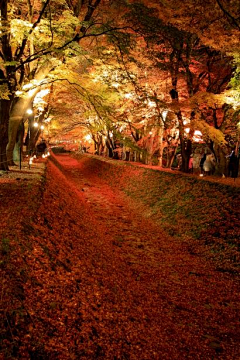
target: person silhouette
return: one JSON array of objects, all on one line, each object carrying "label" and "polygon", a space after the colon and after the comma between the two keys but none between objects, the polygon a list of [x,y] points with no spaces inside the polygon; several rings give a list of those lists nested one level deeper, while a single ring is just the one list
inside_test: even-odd
[{"label": "person silhouette", "polygon": [[233,150],[230,155],[229,158],[228,172],[229,176],[233,178],[237,178],[238,174],[239,164],[239,157],[236,155],[234,150]]}]

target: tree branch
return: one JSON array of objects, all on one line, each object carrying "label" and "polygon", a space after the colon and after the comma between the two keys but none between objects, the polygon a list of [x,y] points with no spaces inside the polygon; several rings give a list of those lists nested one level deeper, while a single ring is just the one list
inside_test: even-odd
[{"label": "tree branch", "polygon": [[221,0],[216,0],[216,1],[218,5],[222,11],[226,16],[228,20],[228,22],[235,26],[236,27],[240,30],[240,26],[235,18],[225,9],[220,1]]},{"label": "tree branch", "polygon": [[32,26],[27,36],[23,39],[21,47],[18,50],[16,56],[16,60],[19,61],[23,54],[29,37],[32,33],[35,28],[40,22],[45,11],[50,1],[51,0],[46,0],[40,13],[38,18],[34,24]]},{"label": "tree branch", "polygon": [[91,37],[96,37],[104,35],[109,33],[112,31],[127,29],[129,29],[129,27],[125,27],[121,28],[114,28],[108,29],[96,34],[84,34],[81,36],[78,35],[80,34],[77,34],[70,40],[63,45],[55,49],[48,50],[46,49],[39,51],[34,54],[31,55],[24,61],[18,66],[15,68],[15,72],[19,70],[20,68],[26,64],[31,62],[34,61],[41,56],[50,54],[54,52],[55,51],[63,50],[65,48],[70,44],[73,42],[78,42],[84,38]]}]

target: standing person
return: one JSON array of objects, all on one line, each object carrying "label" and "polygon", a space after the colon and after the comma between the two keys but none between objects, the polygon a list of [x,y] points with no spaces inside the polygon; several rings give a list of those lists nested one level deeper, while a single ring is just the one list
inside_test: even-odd
[{"label": "standing person", "polygon": [[215,170],[215,159],[213,154],[207,154],[206,157],[206,159],[203,164],[203,169],[205,174],[208,175],[213,175],[213,174]]},{"label": "standing person", "polygon": [[233,150],[230,155],[229,158],[228,172],[229,176],[233,178],[237,178],[238,174],[239,164],[239,158],[236,154],[234,150]]},{"label": "standing person", "polygon": [[176,154],[177,163],[177,167],[180,171],[181,170],[182,162],[182,156],[183,155],[179,154],[177,156]]},{"label": "standing person", "polygon": [[189,172],[193,173],[193,156],[191,153],[189,161]]},{"label": "standing person", "polygon": [[199,170],[201,173],[200,166],[201,154],[197,153],[196,152],[193,156],[193,171],[194,173],[198,173],[199,175]]},{"label": "standing person", "polygon": [[204,170],[203,166],[206,159],[206,153],[204,153],[200,161],[200,164],[201,174],[204,174]]}]

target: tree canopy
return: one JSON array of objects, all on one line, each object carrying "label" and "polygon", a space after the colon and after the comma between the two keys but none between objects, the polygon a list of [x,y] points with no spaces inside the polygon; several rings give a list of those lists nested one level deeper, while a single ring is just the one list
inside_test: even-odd
[{"label": "tree canopy", "polygon": [[[189,159],[195,143],[201,141],[213,152],[220,165],[230,148],[239,141],[239,18],[239,4],[233,1],[216,0],[198,1],[189,0],[177,5],[172,0],[160,1],[133,1],[81,0],[12,1],[0,1],[1,18],[0,71],[0,104],[1,108],[0,123],[0,169],[6,170],[14,161],[13,153],[21,123],[29,128],[28,135],[37,142],[39,133],[31,126],[36,119],[39,125],[46,122],[49,138],[56,139],[70,131],[80,141],[88,132],[95,146],[95,152],[112,156],[120,151],[131,151],[136,159],[151,163],[157,158],[158,164],[162,165],[163,156],[171,153],[173,157],[180,145],[183,161],[183,170],[187,172]],[[20,139],[20,149],[26,134],[22,132]],[[29,107],[33,110],[32,118],[26,114]],[[35,146],[34,142],[28,145],[30,152]],[[171,165],[173,158],[167,160],[167,167]],[[44,96],[37,96],[41,91]]]}]

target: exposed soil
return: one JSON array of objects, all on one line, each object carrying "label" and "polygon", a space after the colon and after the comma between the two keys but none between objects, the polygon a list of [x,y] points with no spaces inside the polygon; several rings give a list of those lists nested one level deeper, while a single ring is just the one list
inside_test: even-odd
[{"label": "exposed soil", "polygon": [[[1,264],[2,271],[1,316],[2,349],[0,356],[4,359],[99,359],[202,359],[240,359],[239,282],[236,274],[217,271],[213,263],[200,252],[192,253],[189,249],[193,240],[183,241],[166,233],[153,218],[146,217],[144,205],[138,205],[90,164],[90,157],[73,158],[68,155],[59,155],[47,163],[46,180],[40,184],[40,179],[33,176],[27,180],[12,178],[10,184],[0,179],[0,197],[2,253]],[[31,172],[43,171],[42,164],[35,164]]]}]

